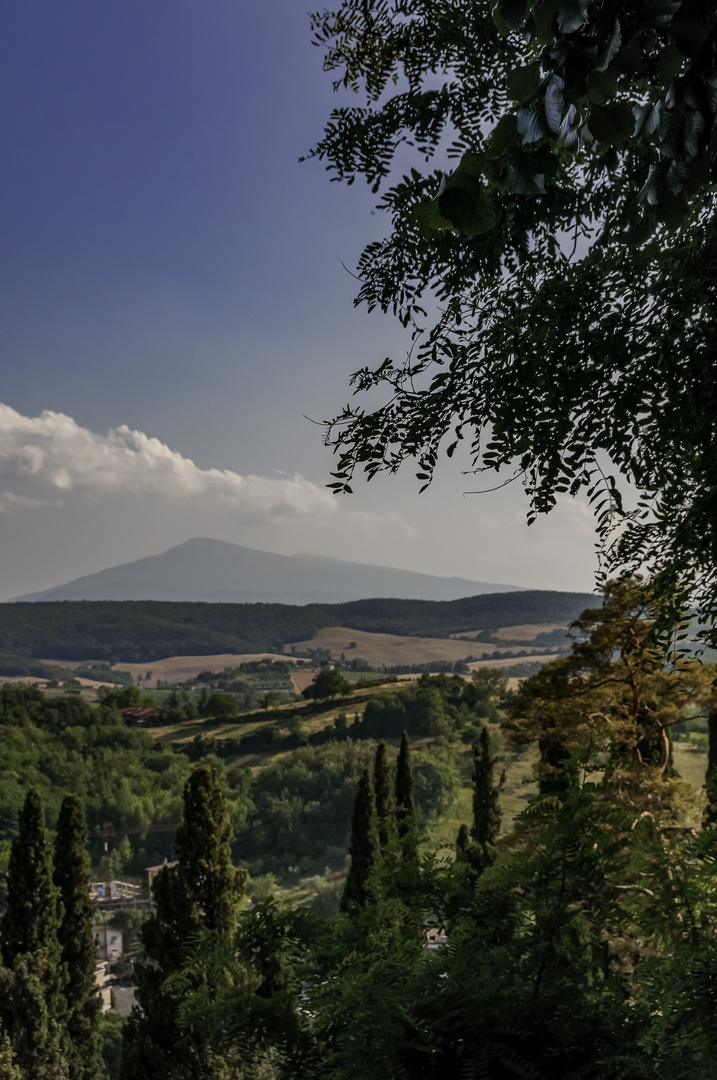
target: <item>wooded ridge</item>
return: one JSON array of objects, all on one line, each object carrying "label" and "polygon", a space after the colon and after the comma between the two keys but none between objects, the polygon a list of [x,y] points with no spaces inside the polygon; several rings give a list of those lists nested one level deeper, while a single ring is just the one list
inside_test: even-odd
[{"label": "wooded ridge", "polygon": [[451,601],[379,599],[332,605],[224,604],[140,601],[73,601],[0,604],[0,653],[38,658],[74,661],[89,658],[114,662],[146,662],[173,655],[202,655],[280,651],[288,644],[310,638],[322,627],[338,625],[371,632],[440,637],[463,631],[529,623],[569,623],[587,606],[599,606],[592,594],[536,590],[482,595]]}]

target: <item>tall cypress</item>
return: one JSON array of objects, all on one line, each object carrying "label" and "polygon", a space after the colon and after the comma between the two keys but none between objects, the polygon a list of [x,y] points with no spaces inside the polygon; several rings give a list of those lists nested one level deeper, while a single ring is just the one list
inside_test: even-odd
[{"label": "tall cypress", "polygon": [[192,915],[199,926],[228,935],[235,929],[239,902],[243,893],[246,877],[245,871],[233,868],[230,847],[231,829],[226,810],[225,799],[214,770],[207,766],[202,766],[193,772],[185,785],[183,823],[177,831],[175,846],[179,863],[179,872],[192,903]]},{"label": "tall cypress", "polygon": [[397,763],[395,797],[398,834],[403,843],[403,852],[404,858],[414,857],[416,853],[417,840],[415,822],[415,809],[413,791],[413,780],[408,739],[405,732],[402,739]]},{"label": "tall cypress", "polygon": [[501,813],[499,797],[505,778],[503,773],[498,784],[495,783],[495,768],[498,758],[491,755],[488,728],[484,725],[481,729],[479,737],[473,745],[474,761],[473,824],[471,831],[473,844],[471,861],[480,872],[495,861],[495,844],[500,831],[501,821]]},{"label": "tall cypress", "polygon": [[66,994],[69,1080],[98,1080],[105,1075],[100,1056],[99,1024],[101,1005],[95,982],[96,946],[92,928],[95,906],[90,894],[90,861],[87,852],[87,830],[82,800],[76,795],[67,795],[63,801],[58,820],[54,859],[54,881],[59,890],[63,912],[58,934],[67,975]]},{"label": "tall cypress", "polygon": [[351,863],[341,903],[341,910],[346,911],[355,905],[363,906],[368,898],[367,883],[372,870],[380,858],[380,843],[376,826],[376,805],[375,796],[368,768],[360,777],[353,811],[350,849]]},{"label": "tall cypress", "polygon": [[375,795],[378,832],[381,849],[385,850],[393,837],[394,833],[393,800],[392,796],[390,767],[388,762],[385,743],[380,742],[376,750],[374,766],[374,779],[373,783]]},{"label": "tall cypress", "polygon": [[183,999],[167,982],[170,976],[181,969],[188,956],[195,934],[202,929],[214,930],[224,936],[233,932],[246,875],[231,865],[230,828],[223,793],[213,770],[207,765],[193,771],[185,786],[183,823],[178,831],[175,843],[179,865],[162,869],[153,883],[154,913],[144,924],[142,935],[146,959],[136,967],[137,1000],[141,1010],[134,1011],[124,1031],[122,1075],[126,1080],[179,1080],[212,1076],[200,1030],[190,1033],[178,1026],[178,1011]]},{"label": "tall cypress", "polygon": [[10,1039],[1,1022],[0,1023],[0,1080],[24,1080],[16,1063]]},{"label": "tall cypress", "polygon": [[705,808],[703,822],[705,826],[717,824],[717,711],[711,710],[708,717],[708,753],[707,766],[704,786],[706,791],[707,800]]},{"label": "tall cypress", "polygon": [[12,971],[11,981],[3,990],[0,1008],[20,1072],[36,1080],[50,1080],[65,1075],[64,1051],[66,1047],[65,1004],[66,977],[58,934],[62,912],[59,891],[54,883],[51,851],[41,802],[36,790],[30,789],[19,815],[18,836],[12,845],[7,876],[7,908],[0,927],[3,964]]}]

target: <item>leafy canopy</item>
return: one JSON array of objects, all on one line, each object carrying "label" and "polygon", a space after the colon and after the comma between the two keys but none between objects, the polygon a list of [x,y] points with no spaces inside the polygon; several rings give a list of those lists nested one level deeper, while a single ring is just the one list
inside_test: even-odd
[{"label": "leafy canopy", "polygon": [[[339,454],[334,489],[347,492],[356,469],[370,476],[414,459],[419,481],[429,484],[440,452],[451,456],[465,438],[472,470],[506,470],[523,484],[530,503],[529,517],[552,510],[559,494],[585,491],[593,503],[606,570],[648,567],[661,593],[674,599],[668,622],[688,600],[699,602],[706,616],[717,614],[717,518],[714,499],[716,398],[712,298],[717,267],[715,187],[717,160],[717,12],[710,0],[497,0],[345,0],[338,9],[313,15],[315,41],[325,49],[325,68],[337,74],[335,87],[363,93],[366,104],[335,108],[313,155],[349,184],[360,174],[377,190],[388,180],[379,205],[392,219],[388,237],[369,244],[359,260],[359,302],[393,312],[417,335],[407,360],[355,373],[357,393],[384,388],[384,403],[370,409],[349,405],[327,427],[327,441]],[[443,305],[436,322],[427,328],[422,296],[433,293]],[[623,497],[626,482],[643,493],[637,509],[626,513]],[[401,156],[415,164],[397,183],[391,175]]]}]

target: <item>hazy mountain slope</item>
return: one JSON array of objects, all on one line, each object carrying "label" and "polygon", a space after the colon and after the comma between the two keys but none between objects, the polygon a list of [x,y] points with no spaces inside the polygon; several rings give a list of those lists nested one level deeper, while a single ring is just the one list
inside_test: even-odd
[{"label": "hazy mountain slope", "polygon": [[104,570],[39,593],[17,597],[17,601],[90,600],[140,600],[241,603],[258,602],[305,605],[312,603],[339,603],[376,597],[388,597],[446,601],[468,596],[517,590],[515,586],[472,581],[455,577],[442,577],[310,555],[285,556],[204,538],[196,538],[160,554]]}]

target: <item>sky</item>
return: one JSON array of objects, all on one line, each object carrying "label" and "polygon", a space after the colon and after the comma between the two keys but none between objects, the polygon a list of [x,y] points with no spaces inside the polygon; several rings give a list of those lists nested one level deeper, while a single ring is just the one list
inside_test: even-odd
[{"label": "sky", "polygon": [[430,573],[539,588],[590,590],[595,569],[592,518],[584,503],[565,499],[552,514],[527,528],[525,500],[519,485],[481,496],[464,494],[482,484],[461,472],[461,463],[441,463],[433,485],[420,496],[414,468],[354,485],[354,495],[336,498],[326,489],[334,463],[319,426],[350,399],[349,376],[357,367],[404,355],[409,342],[395,319],[352,306],[358,282],[350,275],[363,247],[386,229],[368,188],[332,183],[320,162],[298,160],[319,138],[331,108],[348,102],[335,92],[311,37],[306,7],[294,0],[5,0],[0,48],[0,226],[3,257],[0,261],[0,600],[58,585],[75,577],[168,549],[198,535],[288,554],[306,552]]}]

